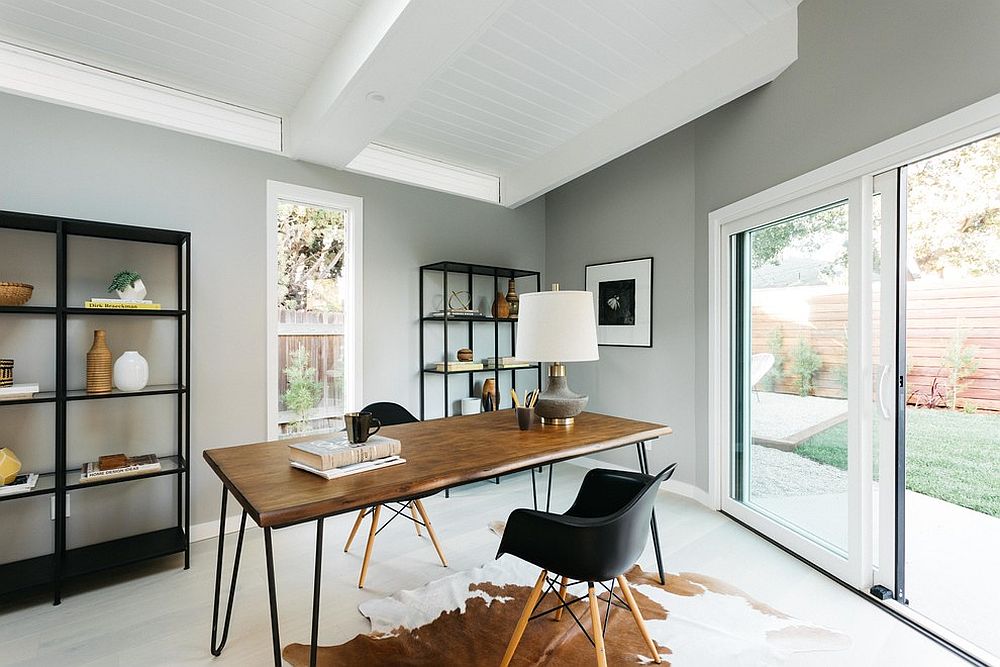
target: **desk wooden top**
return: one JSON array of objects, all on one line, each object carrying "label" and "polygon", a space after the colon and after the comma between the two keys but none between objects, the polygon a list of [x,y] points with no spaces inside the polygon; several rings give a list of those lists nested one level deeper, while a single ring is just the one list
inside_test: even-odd
[{"label": "desk wooden top", "polygon": [[525,432],[518,428],[513,410],[507,410],[385,427],[379,433],[401,440],[405,464],[330,480],[291,467],[288,462],[288,444],[324,436],[315,436],[206,450],[203,457],[259,526],[279,527],[383,503],[429,494],[463,483],[490,479],[496,476],[656,438],[673,432],[668,426],[593,413],[581,413],[571,427],[535,425]]}]

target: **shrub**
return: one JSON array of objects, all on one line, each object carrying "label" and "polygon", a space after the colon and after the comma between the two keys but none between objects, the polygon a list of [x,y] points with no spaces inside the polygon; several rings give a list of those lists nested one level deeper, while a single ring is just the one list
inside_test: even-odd
[{"label": "shrub", "polygon": [[288,388],[282,398],[289,409],[295,412],[298,418],[293,425],[294,430],[299,431],[304,430],[309,411],[316,405],[322,396],[323,384],[316,379],[317,375],[316,369],[310,366],[310,355],[304,346],[300,347],[290,354],[290,365],[284,369],[288,384]]},{"label": "shrub", "polygon": [[958,394],[966,388],[965,380],[972,376],[978,369],[979,363],[975,356],[977,348],[966,345],[967,339],[967,333],[961,325],[956,325],[942,359],[942,365],[948,372],[947,404],[950,410],[956,410]]},{"label": "shrub", "polygon": [[815,351],[807,340],[801,338],[792,353],[791,372],[796,387],[800,396],[806,396],[813,392],[813,379],[822,366],[822,359]]},{"label": "shrub", "polygon": [[784,364],[783,346],[784,342],[783,329],[779,326],[772,331],[768,338],[768,351],[774,356],[774,363],[760,383],[761,389],[768,392],[774,391],[775,387],[782,377]]}]

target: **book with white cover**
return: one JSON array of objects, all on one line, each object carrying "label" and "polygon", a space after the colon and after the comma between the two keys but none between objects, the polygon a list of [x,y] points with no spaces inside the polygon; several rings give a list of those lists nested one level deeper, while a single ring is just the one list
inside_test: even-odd
[{"label": "book with white cover", "polygon": [[365,443],[356,444],[348,442],[346,434],[334,438],[289,444],[289,462],[297,462],[317,470],[329,470],[353,464],[361,463],[401,454],[401,444],[399,440],[378,435],[371,435]]},{"label": "book with white cover", "polygon": [[290,461],[290,465],[295,468],[314,474],[329,480],[350,475],[379,469],[405,463],[405,459],[398,456],[390,456],[384,458],[350,465],[338,468],[327,470],[319,470],[295,461]]},{"label": "book with white cover", "polygon": [[31,394],[39,392],[39,386],[36,382],[31,384],[15,384],[8,387],[4,387],[0,388],[0,397],[12,394]]},{"label": "book with white cover", "polygon": [[14,483],[6,485],[0,486],[0,496],[15,495],[33,490],[37,483],[39,476],[36,472],[25,475],[18,475]]}]

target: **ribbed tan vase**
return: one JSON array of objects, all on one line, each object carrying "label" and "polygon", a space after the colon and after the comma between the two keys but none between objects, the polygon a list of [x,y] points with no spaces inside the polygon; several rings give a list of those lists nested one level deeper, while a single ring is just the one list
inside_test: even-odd
[{"label": "ribbed tan vase", "polygon": [[95,330],[93,344],[87,355],[87,393],[108,393],[112,391],[112,356],[106,342],[106,332],[102,330]]}]

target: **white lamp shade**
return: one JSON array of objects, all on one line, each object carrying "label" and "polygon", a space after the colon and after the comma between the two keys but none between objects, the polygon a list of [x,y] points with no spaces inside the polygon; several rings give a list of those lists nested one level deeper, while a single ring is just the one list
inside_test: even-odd
[{"label": "white lamp shade", "polygon": [[520,296],[515,355],[520,360],[535,362],[570,362],[599,360],[593,296],[591,292],[566,290],[525,293]]}]

